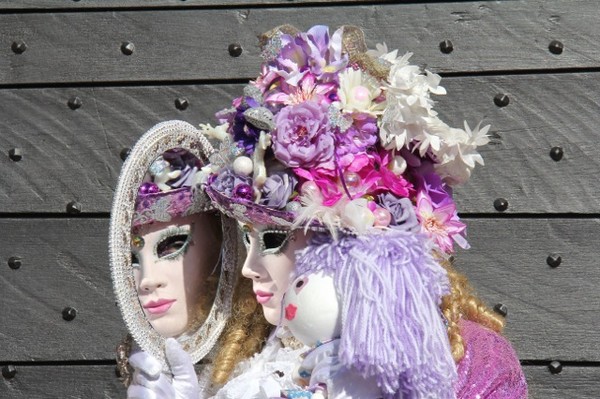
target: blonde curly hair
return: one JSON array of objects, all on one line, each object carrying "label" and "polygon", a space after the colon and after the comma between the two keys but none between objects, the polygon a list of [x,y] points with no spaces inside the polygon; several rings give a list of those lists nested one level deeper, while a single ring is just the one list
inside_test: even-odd
[{"label": "blonde curly hair", "polygon": [[505,324],[504,318],[494,312],[488,307],[475,295],[472,287],[468,281],[467,277],[459,272],[454,268],[452,259],[440,262],[447,271],[450,282],[450,294],[443,298],[441,306],[442,313],[448,322],[448,333],[453,359],[458,363],[464,356],[464,343],[460,332],[459,323],[460,319],[464,319],[472,321],[484,326],[496,332],[501,333]]}]

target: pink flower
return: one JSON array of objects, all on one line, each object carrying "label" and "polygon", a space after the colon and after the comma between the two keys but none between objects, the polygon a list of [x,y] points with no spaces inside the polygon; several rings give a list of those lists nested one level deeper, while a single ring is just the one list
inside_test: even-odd
[{"label": "pink flower", "polygon": [[314,101],[320,104],[330,104],[333,100],[329,97],[335,95],[336,83],[317,83],[315,76],[311,73],[307,73],[300,81],[298,85],[292,85],[284,81],[280,81],[280,85],[271,90],[267,95],[265,99],[266,103],[289,105],[293,105],[302,103],[306,101]]},{"label": "pink flower", "polygon": [[399,197],[409,197],[413,191],[412,184],[399,175],[394,174],[389,166],[392,160],[391,153],[383,151],[381,155],[377,152],[345,155],[338,160],[338,165],[343,175],[344,181],[340,179],[338,171],[335,166],[325,168],[293,169],[297,175],[305,179],[314,181],[320,189],[324,200],[323,205],[332,206],[341,198],[350,194],[350,199],[356,199],[368,195],[375,196],[382,193],[392,193]]},{"label": "pink flower", "polygon": [[437,205],[435,205],[425,191],[420,191],[417,196],[416,203],[416,211],[417,217],[421,225],[421,230],[432,238],[440,249],[447,253],[453,253],[453,241],[463,248],[467,250],[469,246],[462,234],[466,229],[466,225],[459,220],[454,202],[449,199]]},{"label": "pink flower", "polygon": [[[349,165],[348,170],[358,173],[367,188],[368,193],[372,195],[388,192],[392,193],[399,197],[408,197],[413,189],[412,184],[405,179],[402,175],[396,175],[391,169],[391,164],[393,160],[392,154],[382,149],[379,153],[373,152],[355,157],[354,161]],[[368,165],[362,166],[364,162],[356,162],[358,158],[367,157],[368,161]]]}]

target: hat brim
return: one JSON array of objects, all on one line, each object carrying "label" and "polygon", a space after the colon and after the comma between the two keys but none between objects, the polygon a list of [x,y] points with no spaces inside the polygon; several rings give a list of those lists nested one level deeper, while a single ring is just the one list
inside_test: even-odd
[{"label": "hat brim", "polygon": [[274,209],[264,205],[258,204],[243,198],[228,196],[220,192],[209,184],[204,189],[212,201],[213,205],[223,213],[243,223],[247,223],[257,225],[277,226],[286,229],[291,229],[295,218],[295,214],[287,211]]}]

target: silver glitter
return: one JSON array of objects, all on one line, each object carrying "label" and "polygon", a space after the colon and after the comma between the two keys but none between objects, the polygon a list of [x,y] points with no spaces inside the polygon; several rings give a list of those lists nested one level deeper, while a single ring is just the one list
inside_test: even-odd
[{"label": "silver glitter", "polygon": [[170,167],[170,164],[160,156],[157,160],[152,163],[149,169],[149,171],[152,176],[156,176],[161,174],[165,170]]},{"label": "silver glitter", "polygon": [[259,129],[264,130],[268,132],[272,131],[275,127],[273,120],[273,116],[272,112],[268,109],[264,107],[258,107],[254,108],[248,108],[244,113],[245,120]]},{"label": "silver glitter", "polygon": [[276,59],[280,52],[283,47],[281,37],[281,33],[280,33],[273,37],[272,37],[264,47],[261,54],[262,58],[267,62]]},{"label": "silver glitter", "polygon": [[349,129],[352,124],[352,118],[341,113],[341,111],[335,106],[333,105],[328,108],[328,121],[330,126],[339,128],[340,132],[344,132]]},{"label": "silver glitter", "polygon": [[244,96],[245,97],[250,97],[260,104],[263,104],[263,96],[261,91],[257,86],[253,85],[246,85],[243,90]]}]

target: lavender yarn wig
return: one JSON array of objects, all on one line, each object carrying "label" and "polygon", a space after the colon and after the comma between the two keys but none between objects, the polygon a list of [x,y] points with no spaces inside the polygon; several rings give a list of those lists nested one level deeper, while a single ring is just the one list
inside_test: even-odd
[{"label": "lavender yarn wig", "polygon": [[455,397],[453,387],[456,377],[456,367],[452,357],[447,333],[439,308],[442,296],[449,292],[449,281],[446,271],[435,260],[431,254],[431,245],[425,236],[405,231],[389,230],[384,232],[359,236],[345,236],[333,241],[329,235],[316,235],[306,248],[297,253],[296,268],[297,275],[321,271],[333,276],[341,301],[342,325],[339,359],[345,367],[354,368],[366,378],[374,376],[385,398],[419,399],[424,398],[450,399]]}]

